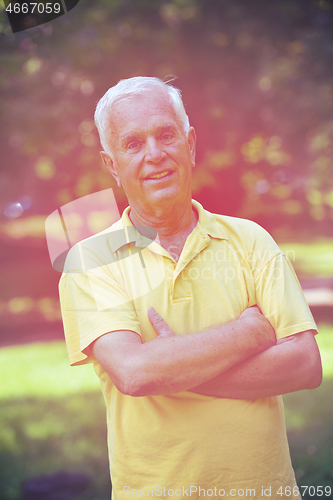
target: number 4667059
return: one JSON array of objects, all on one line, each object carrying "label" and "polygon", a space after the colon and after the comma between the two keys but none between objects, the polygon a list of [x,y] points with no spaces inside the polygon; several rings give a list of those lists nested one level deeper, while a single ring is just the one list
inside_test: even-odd
[{"label": "number 4667059", "polygon": [[327,497],[331,495],[331,487],[329,486],[300,486],[299,488],[296,486],[292,488],[288,486],[284,487],[284,489],[282,486],[278,489],[277,494],[283,496],[298,496],[301,494],[302,496],[306,494],[311,497],[318,496],[325,496]]},{"label": "number 4667059", "polygon": [[17,3],[13,4],[10,2],[5,10],[10,13],[13,13],[20,14],[18,13],[29,14],[37,13],[42,14],[44,13],[49,14],[56,13],[56,14],[60,13],[61,7],[60,3],[53,3],[49,2],[45,4],[41,2],[31,3],[22,3],[24,4]]}]

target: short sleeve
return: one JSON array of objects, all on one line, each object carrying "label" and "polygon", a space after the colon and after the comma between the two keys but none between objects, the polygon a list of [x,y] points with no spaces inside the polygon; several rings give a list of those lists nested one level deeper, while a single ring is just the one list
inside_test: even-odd
[{"label": "short sleeve", "polygon": [[129,330],[141,335],[139,323],[132,304],[122,287],[107,270],[100,267],[97,271],[67,272],[62,277],[59,284],[60,303],[69,358],[71,365],[85,364],[94,361],[89,345],[99,337],[112,331]]},{"label": "short sleeve", "polygon": [[281,250],[279,253],[270,259],[258,273],[255,278],[255,285],[257,305],[261,310],[264,315],[268,319],[275,330],[278,339],[308,330],[318,330],[313,317],[307,304],[299,282],[291,263]]}]

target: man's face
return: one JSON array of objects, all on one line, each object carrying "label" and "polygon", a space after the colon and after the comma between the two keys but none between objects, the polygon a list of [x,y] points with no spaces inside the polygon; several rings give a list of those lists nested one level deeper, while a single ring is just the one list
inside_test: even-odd
[{"label": "man's face", "polygon": [[114,105],[111,116],[111,135],[109,143],[111,154],[102,153],[103,160],[119,184],[123,186],[131,207],[139,211],[144,211],[148,213],[152,210],[174,205],[175,202],[183,203],[188,201],[191,197],[191,170],[194,165],[195,153],[195,133],[192,127],[187,137],[166,96],[156,92],[152,92],[148,95],[140,95],[121,100]]}]

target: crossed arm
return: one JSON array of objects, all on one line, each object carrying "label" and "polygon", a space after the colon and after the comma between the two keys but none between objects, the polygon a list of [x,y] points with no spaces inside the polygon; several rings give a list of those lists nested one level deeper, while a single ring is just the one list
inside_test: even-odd
[{"label": "crossed arm", "polygon": [[300,390],[316,388],[320,385],[322,378],[321,360],[317,344],[313,333],[309,330],[278,340],[274,346],[252,357],[205,383],[191,389],[193,392],[222,398],[241,399],[254,399],[284,394]]},{"label": "crossed arm", "polygon": [[188,335],[176,336],[160,316],[151,307],[148,312],[149,318],[158,335],[156,339],[144,344],[136,333],[129,331],[112,332],[101,337],[93,343],[92,348],[95,357],[109,375],[115,385],[122,393],[133,396],[139,396],[169,394],[187,390],[200,394],[224,398],[249,399],[276,395],[303,389],[316,388],[321,382],[321,363],[318,349],[313,333],[309,331],[299,333],[276,342],[274,329],[255,306],[245,310],[238,319],[206,331]]}]

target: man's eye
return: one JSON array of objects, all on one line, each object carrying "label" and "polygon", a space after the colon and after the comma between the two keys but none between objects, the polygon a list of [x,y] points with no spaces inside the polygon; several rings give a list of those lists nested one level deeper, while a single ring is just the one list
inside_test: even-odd
[{"label": "man's eye", "polygon": [[133,141],[129,143],[127,147],[129,148],[127,149],[138,149],[140,146],[140,142],[136,141]]},{"label": "man's eye", "polygon": [[168,141],[172,140],[174,136],[173,135],[172,133],[166,133],[162,135],[162,140],[167,141]]}]

